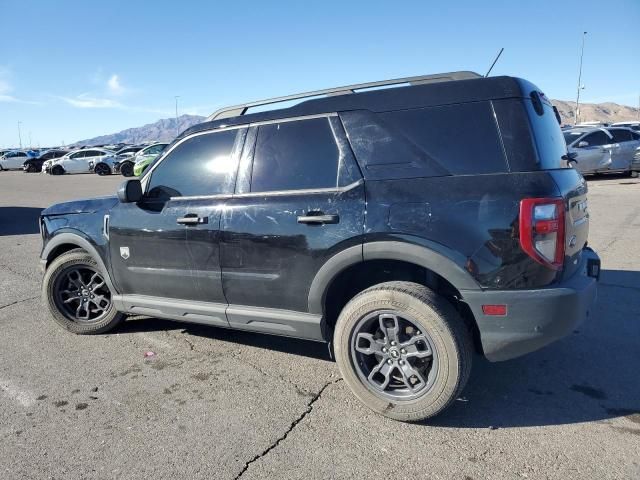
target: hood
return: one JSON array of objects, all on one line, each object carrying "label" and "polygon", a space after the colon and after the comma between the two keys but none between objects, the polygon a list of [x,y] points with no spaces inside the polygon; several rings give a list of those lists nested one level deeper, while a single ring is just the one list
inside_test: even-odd
[{"label": "hood", "polygon": [[118,202],[117,196],[113,196],[101,197],[88,199],[84,199],[61,203],[55,204],[43,210],[41,216],[62,215],[71,214],[92,213],[109,210],[115,206]]}]

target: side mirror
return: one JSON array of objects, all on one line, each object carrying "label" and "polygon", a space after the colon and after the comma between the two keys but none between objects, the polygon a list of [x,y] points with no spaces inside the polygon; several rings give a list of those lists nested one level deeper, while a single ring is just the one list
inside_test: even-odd
[{"label": "side mirror", "polygon": [[589,146],[589,142],[582,140],[584,141],[580,141],[577,146],[579,148],[583,148]]},{"label": "side mirror", "polygon": [[137,179],[128,179],[121,184],[117,192],[117,197],[121,203],[134,203],[139,202],[142,198],[142,189],[140,181]]}]

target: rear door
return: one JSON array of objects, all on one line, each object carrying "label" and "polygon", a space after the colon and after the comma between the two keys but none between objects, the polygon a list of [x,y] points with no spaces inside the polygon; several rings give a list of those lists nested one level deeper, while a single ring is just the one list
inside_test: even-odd
[{"label": "rear door", "polygon": [[612,159],[613,142],[611,137],[601,130],[597,130],[583,137],[574,146],[577,157],[577,169],[582,173],[594,173],[594,172],[608,169]]},{"label": "rear door", "polygon": [[266,314],[257,319],[239,306],[262,307],[307,313],[310,286],[317,272],[327,259],[344,248],[361,243],[364,211],[364,186],[337,115],[328,115],[301,119],[266,122],[252,127],[248,133],[234,197],[226,204],[222,219],[222,248],[221,253],[223,289],[229,305],[227,316],[231,326],[252,330],[276,332],[292,336],[319,337],[319,325],[305,325],[284,315],[278,321]]},{"label": "rear door", "polygon": [[609,170],[621,170],[625,171],[629,170],[635,151],[636,143],[633,138],[630,130],[621,128],[617,129],[613,128],[608,130],[613,137],[614,147],[612,151],[612,162]]}]

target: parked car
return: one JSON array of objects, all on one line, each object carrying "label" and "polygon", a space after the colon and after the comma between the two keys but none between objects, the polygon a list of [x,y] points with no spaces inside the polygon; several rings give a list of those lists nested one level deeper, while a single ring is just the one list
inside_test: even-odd
[{"label": "parked car", "polygon": [[126,179],[115,196],[56,204],[43,211],[40,219],[42,236],[43,296],[54,320],[70,332],[85,334],[110,331],[129,314],[150,314],[156,317],[327,342],[346,383],[366,406],[392,419],[416,421],[436,415],[460,395],[470,373],[474,347],[490,361],[508,360],[538,349],[570,333],[586,317],[595,296],[601,260],[587,245],[589,224],[586,181],[574,168],[560,168],[568,152],[550,102],[532,83],[512,77],[483,77],[468,71],[348,86],[286,97],[301,102],[292,107],[250,114],[248,108],[275,103],[277,99],[225,108],[180,135],[141,179]]},{"label": "parked car", "polygon": [[88,148],[73,151],[62,157],[51,161],[51,163],[46,162],[42,165],[46,172],[53,175],[87,173],[93,173],[96,165],[110,157],[114,157],[114,152],[100,148]]},{"label": "parked car", "polygon": [[115,154],[111,155],[106,155],[96,159],[90,161],[90,169],[95,173],[101,176],[110,175],[113,173],[116,173],[115,166],[117,160]]},{"label": "parked car", "polygon": [[23,164],[23,170],[30,173],[41,172],[44,162],[48,160],[51,160],[62,157],[68,153],[66,150],[55,149],[51,149],[46,151],[38,157],[27,159]]},{"label": "parked car", "polygon": [[630,121],[628,122],[620,122],[614,123],[610,126],[615,127],[626,127],[636,131],[640,131],[640,121]]},{"label": "parked car", "polygon": [[633,177],[636,178],[639,176],[640,172],[640,145],[636,150],[633,159],[631,168]]},{"label": "parked car", "polygon": [[618,172],[631,173],[631,164],[635,150],[640,144],[640,133],[621,127],[609,127],[607,128],[577,128],[563,131],[569,153],[577,163],[575,167],[583,174],[608,173]]},{"label": "parked car", "polygon": [[18,150],[16,151],[10,151],[5,153],[0,159],[0,171],[3,170],[22,169],[24,162],[32,156],[27,152]]},{"label": "parked car", "polygon": [[134,172],[133,170],[135,176],[142,176],[145,171],[152,163],[164,150],[169,144],[165,143],[158,143],[145,148],[141,154],[135,157]]},{"label": "parked car", "polygon": [[[155,143],[140,149],[134,156],[122,159],[118,159],[118,163],[116,165],[116,170],[126,177],[135,176],[133,175],[139,176],[140,174],[166,147],[169,143]],[[138,173],[134,173],[136,168],[137,168]],[[137,163],[141,166],[136,167]]]},{"label": "parked car", "polygon": [[123,158],[135,155],[135,154],[143,148],[143,146],[139,146],[133,145],[135,146],[126,146],[116,151],[115,152],[117,158]]}]

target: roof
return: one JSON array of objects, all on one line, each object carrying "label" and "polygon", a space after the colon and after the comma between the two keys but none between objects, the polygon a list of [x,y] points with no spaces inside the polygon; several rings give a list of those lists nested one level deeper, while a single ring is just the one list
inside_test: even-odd
[{"label": "roof", "polygon": [[[352,110],[367,110],[375,112],[443,105],[458,103],[506,98],[521,97],[524,90],[530,91],[534,86],[523,80],[514,77],[502,76],[484,78],[472,72],[454,72],[451,73],[374,82],[311,92],[255,102],[248,103],[222,109],[211,115],[207,121],[191,127],[180,134],[178,138],[197,132],[230,126],[244,125],[257,122],[303,116]],[[247,109],[256,106],[274,104],[294,99],[304,100],[294,106],[255,113],[246,113]],[[388,85],[392,88],[370,89]],[[407,86],[394,86],[401,83],[408,84]],[[229,117],[224,116],[232,113],[236,116]],[[320,98],[309,98],[318,96],[324,95]]]}]

